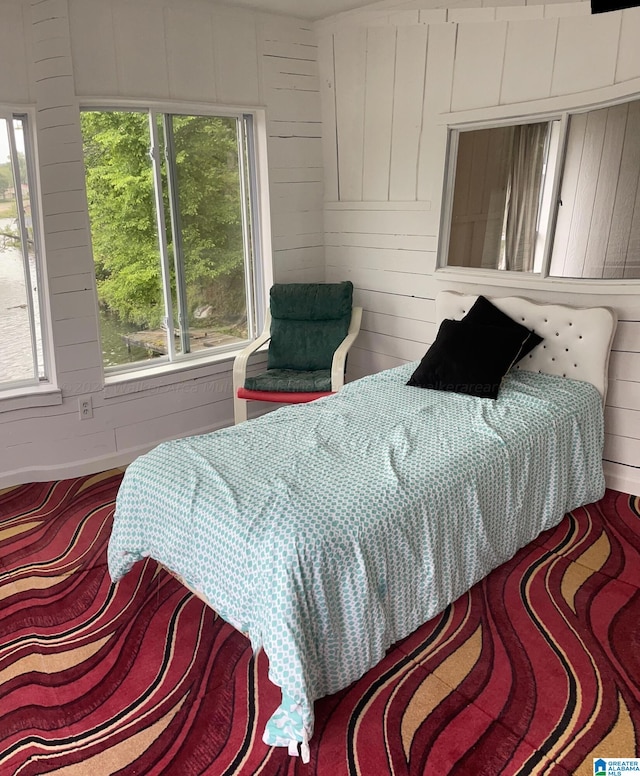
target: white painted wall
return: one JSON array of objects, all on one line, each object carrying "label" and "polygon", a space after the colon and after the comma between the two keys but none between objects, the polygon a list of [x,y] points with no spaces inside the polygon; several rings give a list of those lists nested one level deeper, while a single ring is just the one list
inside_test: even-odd
[{"label": "white painted wall", "polygon": [[[459,275],[435,273],[447,122],[508,116],[575,106],[640,92],[640,10],[634,9],[590,18],[586,2],[506,5],[483,0],[455,0],[456,9],[424,9],[419,0],[376,4],[375,10],[346,14],[315,26],[289,18],[218,8],[203,0],[3,0],[0,34],[0,102],[35,107],[55,372],[61,389],[60,404],[41,397],[28,407],[0,398],[0,486],[28,480],[70,476],[124,462],[163,439],[211,429],[232,422],[230,363],[189,369],[167,381],[157,377],[104,390],[82,168],[78,108],[84,98],[147,98],[266,107],[275,280],[352,279],[365,310],[362,333],[349,361],[353,377],[420,357],[435,335],[433,298],[441,287],[504,294],[519,292],[540,299],[613,306],[621,318],[613,353],[607,412],[607,474],[612,487],[640,494],[640,299],[623,287],[601,290],[571,282],[517,285],[505,278],[464,285]],[[78,419],[77,396],[92,395],[94,419]]]},{"label": "white painted wall", "polygon": [[[321,120],[315,34],[309,24],[293,19],[213,6],[204,0],[3,0],[0,30],[0,103],[34,108],[43,217],[54,376],[62,396],[36,399],[24,407],[24,400],[0,398],[0,486],[23,481],[71,476],[126,462],[164,439],[213,429],[232,422],[230,361],[192,368],[168,378],[141,379],[105,390],[99,343],[95,289],[86,203],[79,117],[82,100],[132,100],[138,98],[265,108],[272,219],[266,236],[273,250],[273,275],[279,281],[324,280]],[[92,396],[93,419],[79,421],[78,395]]]},{"label": "white painted wall", "polygon": [[358,376],[421,357],[435,336],[435,295],[444,288],[503,295],[518,293],[537,299],[580,305],[608,305],[615,309],[620,319],[610,366],[610,384],[606,412],[606,470],[609,486],[640,495],[640,287],[557,280],[541,281],[479,275],[470,283],[462,270],[435,271],[445,160],[447,123],[519,116],[580,106],[640,93],[640,8],[590,17],[588,2],[511,5],[467,2],[464,7],[431,10],[418,0],[399,4],[394,2],[317,23],[324,128],[326,280],[352,278],[364,309],[363,330],[350,357],[351,376]]}]

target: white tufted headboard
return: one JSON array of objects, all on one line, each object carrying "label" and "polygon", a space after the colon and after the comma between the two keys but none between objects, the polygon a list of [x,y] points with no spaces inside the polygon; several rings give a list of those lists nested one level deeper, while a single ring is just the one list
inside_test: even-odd
[{"label": "white tufted headboard", "polygon": [[[514,368],[562,376],[591,382],[599,391],[605,401],[608,384],[608,369],[609,355],[617,321],[614,311],[606,307],[581,308],[555,304],[545,304],[518,297],[487,297],[492,303],[515,320],[543,337],[543,341]],[[468,295],[450,291],[441,291],[436,298],[436,311],[438,326],[443,319],[461,319],[477,299],[477,295]]]}]

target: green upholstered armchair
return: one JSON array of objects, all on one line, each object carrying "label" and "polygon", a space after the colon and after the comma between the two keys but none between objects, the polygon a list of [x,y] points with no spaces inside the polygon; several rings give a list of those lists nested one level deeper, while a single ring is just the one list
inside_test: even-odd
[{"label": "green upholstered armchair", "polygon": [[[348,281],[340,283],[305,283],[275,284],[270,291],[270,307],[267,313],[263,333],[236,356],[233,369],[234,417],[236,424],[247,419],[247,401],[256,400],[283,403],[304,403],[336,392],[343,386],[347,352],[356,338],[360,328],[362,309],[352,305],[353,283]],[[254,376],[246,376],[249,356],[269,341],[267,371]]]}]

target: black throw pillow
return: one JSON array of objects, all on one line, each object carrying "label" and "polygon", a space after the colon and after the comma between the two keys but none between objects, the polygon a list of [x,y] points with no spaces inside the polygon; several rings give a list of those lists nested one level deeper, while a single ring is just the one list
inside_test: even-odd
[{"label": "black throw pillow", "polygon": [[496,399],[503,379],[520,352],[524,341],[529,334],[528,329],[523,333],[514,329],[499,326],[469,325],[466,321],[442,320],[435,340],[408,381],[407,385],[468,394],[484,398]]},{"label": "black throw pillow", "polygon": [[525,338],[520,352],[515,359],[514,364],[532,351],[536,346],[542,342],[543,338],[533,331],[518,323],[483,296],[478,296],[476,301],[462,320],[466,323],[508,328],[522,333]]}]

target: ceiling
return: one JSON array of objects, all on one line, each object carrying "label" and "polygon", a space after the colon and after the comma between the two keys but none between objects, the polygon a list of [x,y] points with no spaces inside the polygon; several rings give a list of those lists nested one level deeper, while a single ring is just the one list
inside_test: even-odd
[{"label": "ceiling", "polygon": [[260,11],[285,14],[311,20],[318,20],[345,11],[371,5],[373,0],[227,0],[228,4],[250,8]]}]

